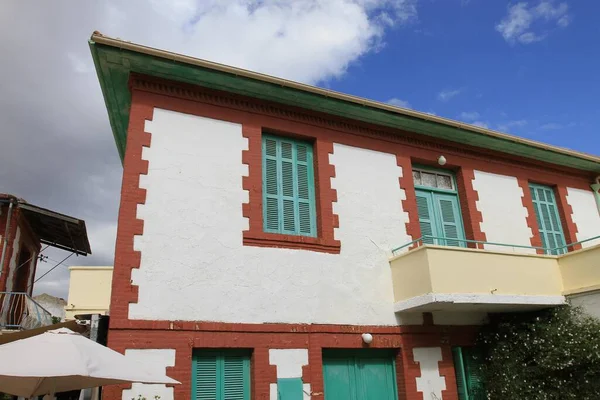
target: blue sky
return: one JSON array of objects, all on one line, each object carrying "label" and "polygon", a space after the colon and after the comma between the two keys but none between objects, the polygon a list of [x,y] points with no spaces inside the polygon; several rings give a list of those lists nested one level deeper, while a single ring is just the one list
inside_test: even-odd
[{"label": "blue sky", "polygon": [[[397,99],[408,102],[414,109],[468,122],[485,124],[490,128],[549,143],[595,154],[600,154],[600,48],[597,16],[600,12],[600,2],[585,1],[564,3],[552,2],[554,9],[565,3],[567,11],[553,18],[535,17],[527,32],[533,32],[539,40],[527,43],[529,35],[524,37],[524,42],[506,40],[496,27],[509,16],[509,9],[519,4],[496,1],[471,0],[467,3],[456,0],[419,2],[418,21],[387,31],[384,48],[365,56],[352,64],[343,78],[329,81],[324,85],[332,89],[382,101]],[[541,2],[528,2],[526,9],[534,9]],[[560,27],[557,22],[563,15],[567,18]]]}]

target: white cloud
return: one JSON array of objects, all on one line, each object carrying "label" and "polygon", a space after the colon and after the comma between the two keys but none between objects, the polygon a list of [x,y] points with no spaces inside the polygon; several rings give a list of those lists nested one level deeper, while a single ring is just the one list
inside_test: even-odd
[{"label": "white cloud", "polygon": [[388,104],[403,108],[412,108],[409,102],[398,98],[392,98],[387,101]]},{"label": "white cloud", "polygon": [[484,128],[489,128],[489,124],[487,122],[481,121],[475,121],[471,123],[472,125],[477,126]]},{"label": "white cloud", "polygon": [[[116,33],[126,39],[226,64],[313,84],[332,78],[338,78],[343,75],[350,64],[369,52],[376,51],[383,45],[385,32],[392,27],[413,20],[417,16],[416,0],[319,0],[271,1],[267,2],[251,0],[205,1],[180,0],[175,3],[155,0],[151,8],[143,10],[138,17],[138,5],[130,2],[115,3],[126,16]],[[152,28],[152,33],[136,22],[140,20]],[[114,36],[113,31],[102,32]]]},{"label": "white cloud", "polygon": [[558,19],[557,24],[558,26],[562,28],[566,28],[570,23],[571,21],[571,17],[567,15],[565,15]]},{"label": "white cloud", "polygon": [[[0,147],[0,191],[14,193],[34,204],[85,219],[93,254],[88,257],[71,257],[66,265],[112,265],[114,257],[115,231],[122,172],[99,85],[94,69],[87,41],[93,31],[150,46],[313,84],[343,76],[349,66],[367,54],[377,51],[384,43],[386,34],[390,29],[417,19],[417,0],[221,0],[127,1],[106,0],[83,2],[37,2],[3,1],[0,16],[0,35],[13,39],[0,41],[0,51],[3,55],[0,106],[1,133],[7,137]],[[60,265],[37,284],[35,290],[65,297],[69,269]],[[37,276],[47,272],[55,263],[49,262],[38,267]],[[54,259],[61,260],[67,254],[58,250],[47,253]]]},{"label": "white cloud", "polygon": [[561,124],[557,123],[547,123],[540,126],[541,131],[542,130],[559,130],[563,128],[563,127]]},{"label": "white cloud", "polygon": [[477,112],[474,111],[470,112],[463,112],[459,115],[459,119],[466,121],[472,121],[476,120],[480,118],[480,114]]},{"label": "white cloud", "polygon": [[526,126],[528,122],[529,121],[521,119],[523,120],[515,120],[506,122],[498,125],[498,130],[500,131],[507,132],[513,128],[518,128]]},{"label": "white cloud", "polygon": [[540,41],[544,39],[545,39],[546,35],[536,35],[536,34],[532,32],[528,32],[523,34],[519,37],[519,42],[523,44],[528,44]]},{"label": "white cloud", "polygon": [[448,101],[458,95],[462,92],[462,89],[448,89],[442,91],[438,93],[437,98],[442,101]]},{"label": "white cloud", "polygon": [[508,6],[508,14],[496,25],[495,29],[500,33],[506,41],[512,44],[515,43],[528,44],[543,40],[547,37],[549,29],[554,25],[564,28],[569,25],[571,18],[568,14],[568,3],[557,3],[553,0],[542,0],[536,5],[531,5],[527,2],[521,2]]}]

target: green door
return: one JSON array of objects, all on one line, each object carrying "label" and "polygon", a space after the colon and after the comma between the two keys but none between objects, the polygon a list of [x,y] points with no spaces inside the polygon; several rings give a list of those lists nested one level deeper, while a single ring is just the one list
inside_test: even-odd
[{"label": "green door", "polygon": [[453,193],[439,193],[427,190],[416,189],[416,194],[417,206],[420,226],[422,236],[431,236],[441,238],[439,239],[427,238],[422,239],[424,244],[435,244],[445,246],[454,246],[465,247],[466,242],[464,242],[465,237],[459,205],[458,196]]},{"label": "green door", "polygon": [[324,351],[323,358],[324,382],[325,400],[397,400],[397,386],[395,377],[394,354],[388,351],[372,350],[360,350],[356,351],[344,350]]},{"label": "green door", "polygon": [[530,184],[530,189],[542,243],[542,246],[547,249],[547,253],[556,255],[564,253],[567,250],[562,247],[566,244],[559,215],[558,208],[552,187],[534,184]]}]

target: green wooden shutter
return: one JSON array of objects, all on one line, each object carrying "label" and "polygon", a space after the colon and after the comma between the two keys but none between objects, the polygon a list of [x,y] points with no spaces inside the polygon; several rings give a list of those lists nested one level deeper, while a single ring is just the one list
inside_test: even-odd
[{"label": "green wooden shutter", "polygon": [[316,214],[314,180],[313,156],[312,147],[309,143],[263,135],[263,210],[264,230],[267,232],[309,236],[316,236]]},{"label": "green wooden shutter", "polygon": [[566,244],[558,211],[558,209],[553,189],[547,186],[530,184],[530,189],[537,221],[542,242],[542,246],[552,250],[546,250],[550,254],[561,254],[566,251],[562,247]]},{"label": "green wooden shutter", "polygon": [[485,400],[486,396],[481,368],[483,364],[483,357],[478,349],[473,347],[463,348],[463,358],[465,365],[467,386],[468,388],[469,400]]},{"label": "green wooden shutter", "polygon": [[465,369],[462,352],[462,348],[458,347],[454,347],[452,350],[453,354],[453,359],[455,371],[457,387],[458,395],[458,400],[468,400],[468,390],[466,378],[465,373]]},{"label": "green wooden shutter", "polygon": [[483,364],[483,358],[479,350],[473,347],[456,347],[452,348],[458,395],[459,400],[486,400],[486,394],[484,384],[481,373],[481,367]]},{"label": "green wooden shutter", "polygon": [[280,214],[279,203],[278,163],[277,152],[277,141],[266,137],[263,141],[263,210],[264,227],[266,231],[279,231],[280,227],[280,223],[279,218]]},{"label": "green wooden shutter", "polygon": [[457,195],[449,194],[433,193],[436,209],[437,219],[439,230],[446,239],[439,244],[450,246],[464,246],[466,242],[451,239],[465,239],[460,212]]},{"label": "green wooden shutter", "polygon": [[192,376],[192,400],[250,400],[250,363],[249,356],[246,352],[233,350],[224,350],[222,351],[194,351],[193,357]]},{"label": "green wooden shutter", "polygon": [[223,400],[245,400],[249,399],[249,387],[250,383],[249,378],[249,359],[247,355],[243,354],[233,354],[223,353]]},{"label": "green wooden shutter", "polygon": [[[433,201],[431,192],[416,190],[416,197],[420,228],[421,228],[421,236],[437,236],[435,217],[433,211]],[[434,244],[435,240],[431,238],[423,238],[423,244]]]},{"label": "green wooden shutter", "polygon": [[193,362],[192,391],[192,398],[196,400],[213,400],[217,399],[218,387],[219,387],[218,380],[217,356],[214,354],[207,353],[209,354],[194,354]]}]

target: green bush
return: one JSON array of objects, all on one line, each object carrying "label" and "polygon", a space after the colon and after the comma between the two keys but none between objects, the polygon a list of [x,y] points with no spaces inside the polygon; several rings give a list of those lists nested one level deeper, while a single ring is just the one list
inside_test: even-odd
[{"label": "green bush", "polygon": [[600,321],[584,314],[580,309],[567,306],[563,306],[534,313],[516,313],[491,315],[489,324],[483,328],[478,337],[478,344],[481,348],[485,359],[481,372],[485,382],[488,400],[506,400],[510,399],[533,400],[576,399],[580,400],[600,398]]}]

